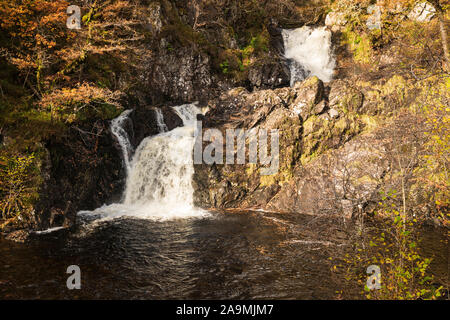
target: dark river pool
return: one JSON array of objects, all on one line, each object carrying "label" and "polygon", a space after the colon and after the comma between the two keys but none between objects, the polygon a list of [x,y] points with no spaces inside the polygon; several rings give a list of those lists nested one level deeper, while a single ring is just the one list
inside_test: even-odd
[{"label": "dark river pool", "polygon": [[[123,218],[107,221],[98,220],[90,223],[82,223],[75,232],[69,234],[57,232],[41,236],[28,244],[18,244],[0,239],[0,299],[327,299],[360,298],[361,285],[344,280],[344,275],[331,270],[334,262],[329,258],[338,259],[351,249],[357,227],[354,223],[328,217],[255,212],[239,212],[235,213],[213,213],[210,218],[158,221]],[[448,281],[448,243],[445,234],[433,228],[424,228],[421,246],[425,255],[433,258],[432,271],[441,281]],[[66,282],[70,275],[65,272],[70,265],[78,265],[81,271],[81,290],[67,290]]]}]

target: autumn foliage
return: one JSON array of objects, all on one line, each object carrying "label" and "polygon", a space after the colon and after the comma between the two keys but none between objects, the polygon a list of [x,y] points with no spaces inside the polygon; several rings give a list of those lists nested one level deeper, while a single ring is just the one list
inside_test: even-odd
[{"label": "autumn foliage", "polygon": [[55,90],[45,95],[39,102],[40,111],[50,111],[52,118],[59,118],[56,120],[63,120],[69,124],[78,118],[81,114],[91,116],[96,116],[102,118],[106,116],[110,113],[114,116],[120,107],[119,101],[122,94],[117,91],[114,92],[108,89],[94,86],[87,83],[84,83],[73,88],[64,88]]},{"label": "autumn foliage", "polygon": [[2,47],[1,54],[8,62],[16,66],[22,73],[37,72],[43,68],[49,66],[55,60],[52,55],[66,43],[73,35],[68,32],[65,25],[67,17],[66,11],[68,6],[68,2],[64,0],[46,1],[48,0],[0,0],[0,18],[1,40]]}]

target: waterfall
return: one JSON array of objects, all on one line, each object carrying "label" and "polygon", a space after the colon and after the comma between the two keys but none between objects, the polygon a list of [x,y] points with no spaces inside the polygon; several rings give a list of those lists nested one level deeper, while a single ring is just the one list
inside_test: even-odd
[{"label": "waterfall", "polygon": [[194,138],[196,120],[196,116],[200,111],[195,104],[188,104],[173,108],[183,121],[184,126],[165,133],[162,129],[160,134],[144,139],[138,147],[130,164],[130,170],[126,182],[126,186],[122,203],[102,207],[92,212],[82,211],[79,215],[92,215],[104,218],[115,218],[125,216],[131,216],[141,218],[161,220],[204,216],[206,212],[194,207],[192,178],[194,173],[193,156]]},{"label": "waterfall", "polygon": [[126,170],[128,175],[130,169],[130,159],[133,149],[128,134],[124,128],[125,123],[129,120],[129,115],[133,110],[125,110],[120,116],[116,118],[111,121],[111,130],[113,134],[116,138],[121,148]]},{"label": "waterfall", "polygon": [[304,80],[307,76],[316,76],[324,82],[328,82],[332,80],[334,70],[336,63],[333,56],[331,40],[331,32],[324,27],[314,28],[306,26],[296,29],[282,31],[285,49],[285,57],[289,60],[291,75],[291,87],[295,82]]},{"label": "waterfall", "polygon": [[165,124],[163,115],[161,109],[157,108],[158,109],[155,109],[156,120],[159,131],[159,133],[167,132],[169,131],[167,125]]},{"label": "waterfall", "polygon": [[196,120],[195,116],[199,112],[195,105],[185,105],[173,108],[183,120],[184,126],[173,130],[169,132],[164,132],[156,136],[147,138],[140,144],[133,159],[132,169],[127,179],[124,203],[129,205],[136,204],[149,204],[166,207],[170,207],[176,204],[177,208],[184,208],[189,209],[193,208],[193,195],[192,178],[194,171],[192,153],[194,142],[193,132],[194,127],[192,122]]}]

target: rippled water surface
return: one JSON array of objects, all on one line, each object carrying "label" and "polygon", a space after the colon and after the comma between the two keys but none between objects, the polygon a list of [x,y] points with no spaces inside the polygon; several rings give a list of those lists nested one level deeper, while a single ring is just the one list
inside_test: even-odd
[{"label": "rippled water surface", "polygon": [[[159,222],[126,218],[109,221],[98,221],[80,226],[76,232],[70,235],[55,233],[43,236],[37,241],[24,245],[0,240],[0,298],[7,299],[72,299],[76,298],[89,299],[328,299],[340,298],[336,291],[345,290],[344,298],[355,297],[361,289],[346,282],[340,274],[331,271],[332,263],[329,258],[339,258],[351,245],[350,239],[355,226],[344,221],[321,217],[255,212],[240,213],[215,213],[209,218]],[[448,248],[443,240],[443,235],[427,231],[426,246],[435,259],[434,267],[440,275],[448,273]],[[81,269],[82,289],[69,291],[66,287],[68,265],[78,265]]]}]

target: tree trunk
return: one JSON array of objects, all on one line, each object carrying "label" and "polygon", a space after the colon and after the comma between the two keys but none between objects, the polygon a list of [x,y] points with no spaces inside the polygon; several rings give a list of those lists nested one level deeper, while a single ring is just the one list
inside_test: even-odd
[{"label": "tree trunk", "polygon": [[445,69],[448,72],[450,72],[450,57],[448,45],[448,41],[446,28],[445,19],[443,12],[439,12],[438,15],[439,22],[440,26],[440,30],[444,54],[445,64],[446,64]]},{"label": "tree trunk", "polygon": [[444,52],[444,69],[448,72],[450,72],[450,56],[448,44],[448,40],[446,26],[444,11],[438,0],[433,0],[435,1],[429,1],[435,6],[436,12],[437,10],[437,15],[439,22],[440,31],[443,50]]}]

